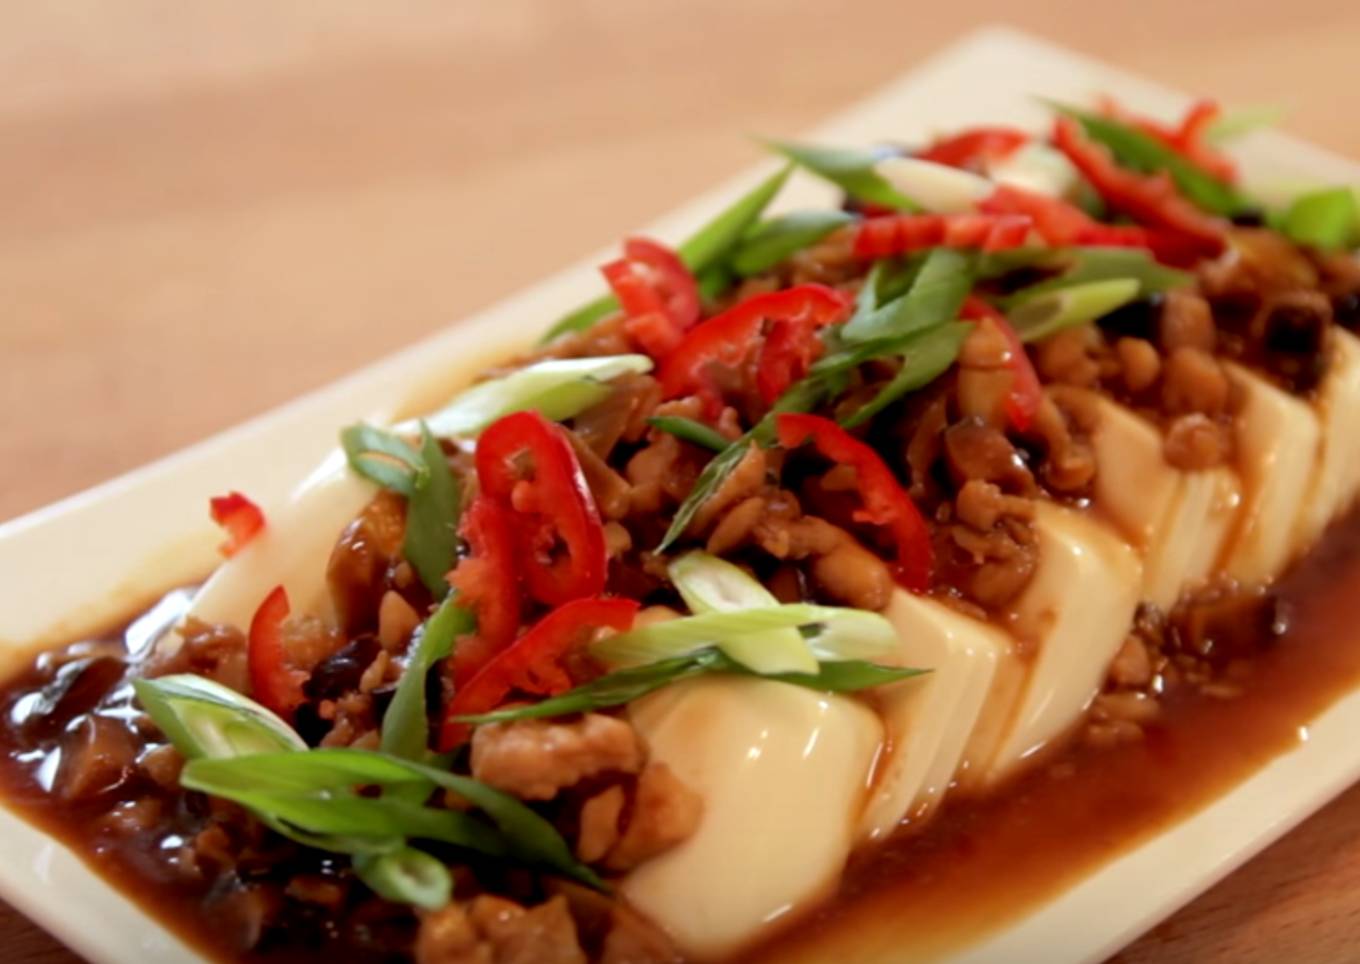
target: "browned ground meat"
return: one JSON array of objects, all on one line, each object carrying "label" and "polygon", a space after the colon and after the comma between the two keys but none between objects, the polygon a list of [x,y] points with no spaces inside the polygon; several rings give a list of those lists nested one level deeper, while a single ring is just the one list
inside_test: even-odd
[{"label": "browned ground meat", "polygon": [[342,533],[327,565],[327,582],[336,607],[341,629],[348,634],[371,631],[377,627],[378,605],[389,583],[394,567],[400,563],[405,527],[405,501],[395,493],[383,490]]},{"label": "browned ground meat", "polygon": [[159,644],[144,666],[145,676],[153,677],[181,673],[192,673],[204,676],[240,692],[249,692],[245,638],[241,631],[233,627],[205,623],[191,617],[178,629],[179,643],[169,636]]},{"label": "browned ground meat", "polygon": [[551,800],[562,788],[573,786],[585,778],[604,773],[636,773],[642,766],[644,751],[637,734],[626,721],[613,717],[592,713],[570,722],[527,719],[481,726],[474,732],[472,743],[472,770],[474,778],[525,799]]},{"label": "browned ground meat", "polygon": [[527,909],[513,901],[482,894],[466,905],[454,903],[423,917],[414,952],[417,964],[585,964],[586,958],[579,943],[574,922],[564,898],[555,897],[541,905]]},{"label": "browned ground meat", "polygon": [[630,808],[626,811],[620,836],[607,853],[604,864],[611,870],[620,872],[629,870],[648,859],[665,851],[690,837],[697,828],[702,816],[703,800],[680,781],[664,763],[654,762],[647,765],[636,782]]}]

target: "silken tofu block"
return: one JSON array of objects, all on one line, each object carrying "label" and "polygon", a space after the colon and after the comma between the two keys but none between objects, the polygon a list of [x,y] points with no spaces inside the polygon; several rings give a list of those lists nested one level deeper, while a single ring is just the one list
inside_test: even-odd
[{"label": "silken tofu block", "polygon": [[1165,517],[1162,531],[1144,556],[1143,599],[1168,612],[1182,595],[1204,585],[1216,574],[1224,546],[1232,535],[1242,503],[1242,484],[1236,473],[1228,467],[1220,466],[1212,469],[1181,473],[1181,480],[1169,514]]},{"label": "silken tofu block", "polygon": [[973,778],[988,786],[1010,775],[1075,725],[1102,685],[1107,669],[1127,635],[1141,594],[1142,564],[1134,550],[1109,527],[1087,514],[1050,503],[1037,505],[1035,523],[1040,545],[1040,562],[1035,575],[1015,606],[1010,623],[1021,652],[1022,675],[1011,706],[1003,714],[993,746],[974,744],[969,765],[977,771]]},{"label": "silken tofu block", "polygon": [[1242,509],[1234,532],[1225,549],[1223,571],[1244,585],[1265,584],[1279,574],[1301,548],[1297,541],[1297,520],[1310,493],[1318,463],[1322,437],[1321,421],[1308,404],[1236,364],[1226,366],[1244,401],[1236,420],[1237,462],[1243,485]]},{"label": "silken tofu block", "polygon": [[1337,326],[1333,330],[1329,370],[1319,389],[1314,407],[1321,424],[1321,445],[1318,464],[1309,494],[1305,499],[1299,517],[1296,539],[1300,552],[1315,544],[1329,523],[1351,507],[1360,488],[1360,432],[1350,420],[1360,414],[1360,338]]},{"label": "silken tofu block", "polygon": [[855,830],[884,733],[878,716],[860,701],[774,681],[733,677],[711,677],[670,686],[632,705],[629,715],[649,747],[650,759],[663,762],[703,800],[703,815],[696,833],[679,846],[645,863],[623,879],[621,894],[674,938],[681,950],[693,959],[706,960],[727,955],[766,932],[777,920],[813,904],[834,890],[856,837]]},{"label": "silken tofu block", "polygon": [[1165,521],[1173,512],[1183,473],[1166,462],[1163,452],[1163,434],[1156,425],[1113,400],[1100,396],[1097,401],[1098,421],[1090,439],[1097,466],[1092,500],[1134,547],[1147,554],[1164,534]]},{"label": "silken tofu block", "polygon": [[379,488],[350,469],[343,453],[338,449],[279,506],[265,506],[266,524],[242,549],[221,564],[196,595],[188,615],[207,622],[229,624],[245,630],[257,608],[274,587],[283,584],[288,594],[292,613],[313,615],[334,621],[326,580],[327,561],[342,531],[376,495]]},{"label": "silken tofu block", "polygon": [[879,838],[907,819],[922,819],[942,800],[958,768],[966,745],[990,695],[998,666],[1011,655],[1012,641],[1005,632],[937,601],[898,590],[884,613],[900,634],[901,645],[894,657],[885,662],[931,670],[928,674],[878,689],[877,696],[889,746],[879,763],[877,779],[860,824],[860,835],[867,840]]},{"label": "silken tofu block", "polygon": [[1102,397],[1099,401],[1099,421],[1091,440],[1098,467],[1093,494],[1095,505],[1143,556],[1143,599],[1168,610],[1185,590],[1205,582],[1213,573],[1224,542],[1230,535],[1240,501],[1240,485],[1233,470],[1223,467],[1197,472],[1180,471],[1165,461],[1163,434],[1156,425],[1114,401]]}]

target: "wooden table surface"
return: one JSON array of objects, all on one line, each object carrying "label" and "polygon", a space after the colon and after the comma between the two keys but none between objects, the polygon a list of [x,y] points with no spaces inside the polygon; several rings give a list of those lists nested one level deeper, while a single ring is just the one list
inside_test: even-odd
[{"label": "wooden table surface", "polygon": [[[1212,92],[1228,103],[1286,105],[1289,130],[1360,158],[1360,5],[1351,0],[1071,2],[1032,0],[1021,15],[1001,0],[925,5],[889,0],[842,4],[804,0],[540,0],[283,3],[65,0],[0,5],[0,407],[0,520],[31,510],[256,414],[399,347],[624,233],[752,161],[748,132],[794,133],[876,87],[970,27],[998,17],[1185,89]],[[1324,962],[1360,958],[1360,837],[1360,789],[1354,790],[1122,955],[1120,961]],[[0,905],[0,957],[13,964],[72,960],[68,952]]]}]

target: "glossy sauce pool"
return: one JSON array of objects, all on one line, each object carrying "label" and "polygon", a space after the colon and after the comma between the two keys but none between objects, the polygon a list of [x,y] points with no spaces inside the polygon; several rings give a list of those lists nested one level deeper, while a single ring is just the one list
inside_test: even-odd
[{"label": "glossy sauce pool", "polygon": [[[742,956],[749,962],[854,960],[890,951],[906,959],[927,959],[969,944],[1082,879],[1105,862],[1192,813],[1300,741],[1310,721],[1360,682],[1360,514],[1335,527],[1317,550],[1276,588],[1288,629],[1267,644],[1266,632],[1234,699],[1216,698],[1187,690],[1166,700],[1158,722],[1147,727],[1143,741],[1102,750],[1076,744],[1012,785],[982,800],[951,799],[929,824],[854,858],[834,899],[781,934]],[[192,943],[218,958],[231,954],[195,896],[175,887],[168,875],[156,872],[157,856],[101,849],[88,833],[89,815],[44,793],[38,782],[39,760],[8,720],[0,721],[0,792],[9,806],[83,855],[95,871],[109,878]],[[303,945],[248,960],[375,959],[360,950],[333,946],[325,955]],[[0,691],[0,703],[10,707],[32,673],[26,671]]]}]

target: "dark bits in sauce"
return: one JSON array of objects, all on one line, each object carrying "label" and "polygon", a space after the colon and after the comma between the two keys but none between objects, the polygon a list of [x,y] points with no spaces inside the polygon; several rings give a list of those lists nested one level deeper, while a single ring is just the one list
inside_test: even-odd
[{"label": "dark bits in sauce", "polygon": [[[1158,721],[1146,726],[1143,740],[1102,750],[1076,742],[1053,760],[992,797],[974,800],[951,799],[928,825],[854,857],[836,896],[804,921],[748,955],[752,961],[818,960],[887,946],[905,955],[928,956],[971,942],[1083,877],[1099,865],[1206,804],[1299,740],[1302,728],[1360,681],[1360,631],[1355,627],[1360,587],[1360,515],[1335,527],[1320,547],[1277,586],[1274,611],[1288,616],[1287,628],[1261,626],[1248,671],[1234,676],[1240,693],[1225,700],[1189,688],[1169,694]],[[115,723],[134,734],[138,723],[119,667],[127,641],[137,648],[138,631],[120,631],[61,651],[77,659],[45,654],[0,692],[0,789],[9,805],[77,850],[100,872],[192,942],[218,956],[258,961],[397,960],[408,956],[415,922],[409,912],[371,897],[333,860],[262,837],[247,859],[227,873],[185,876],[175,859],[184,842],[203,829],[216,807],[200,797],[167,792],[135,767],[92,774],[108,783],[90,798],[66,799],[46,792],[68,746],[81,746],[82,729]],[[261,901],[285,901],[287,929],[274,928],[247,954],[241,950]],[[150,799],[156,807],[142,832],[111,833],[111,820],[140,818],[128,809]],[[158,620],[173,620],[177,605],[166,602],[158,615],[134,624],[144,638]],[[308,892],[281,886],[302,873]],[[137,734],[154,746],[155,734]]]}]

